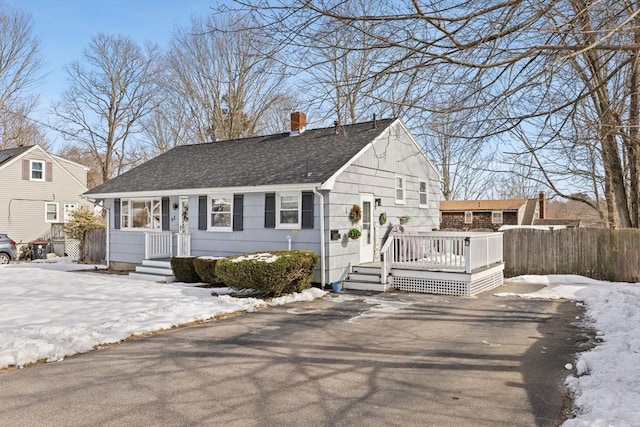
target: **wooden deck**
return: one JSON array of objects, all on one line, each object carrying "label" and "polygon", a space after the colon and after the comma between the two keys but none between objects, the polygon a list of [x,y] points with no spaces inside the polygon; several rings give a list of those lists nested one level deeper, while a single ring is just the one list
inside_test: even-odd
[{"label": "wooden deck", "polygon": [[470,296],[502,285],[504,266],[502,233],[444,232],[429,232],[407,235],[402,234],[390,236],[381,249],[381,280],[390,280],[392,288],[404,291],[461,296]]}]

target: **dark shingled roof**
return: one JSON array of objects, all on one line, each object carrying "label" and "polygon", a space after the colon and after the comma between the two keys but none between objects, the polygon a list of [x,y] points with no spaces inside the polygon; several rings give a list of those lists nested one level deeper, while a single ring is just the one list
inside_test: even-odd
[{"label": "dark shingled roof", "polygon": [[128,192],[169,190],[289,184],[321,183],[328,179],[362,149],[390,126],[395,119],[377,120],[375,128],[372,122],[368,122],[338,127],[337,133],[334,127],[309,130],[293,137],[287,133],[194,145],[178,146],[88,191],[85,195]]},{"label": "dark shingled roof", "polygon": [[15,157],[20,155],[26,151],[32,148],[34,146],[23,146],[25,147],[9,148],[11,149],[0,150],[0,165],[10,160]]}]

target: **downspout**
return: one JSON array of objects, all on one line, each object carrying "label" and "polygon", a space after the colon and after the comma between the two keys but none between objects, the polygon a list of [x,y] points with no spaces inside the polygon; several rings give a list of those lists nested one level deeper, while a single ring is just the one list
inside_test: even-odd
[{"label": "downspout", "polygon": [[325,226],[324,203],[324,196],[315,188],[313,188],[313,193],[319,197],[320,203],[320,220],[321,218],[320,227],[320,243],[321,247],[320,254],[321,280],[321,289],[324,290],[325,283],[326,279],[325,274]]}]

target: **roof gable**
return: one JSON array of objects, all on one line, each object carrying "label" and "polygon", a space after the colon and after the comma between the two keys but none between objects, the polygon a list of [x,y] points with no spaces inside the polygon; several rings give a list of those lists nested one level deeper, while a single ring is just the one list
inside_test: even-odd
[{"label": "roof gable", "polygon": [[271,186],[293,184],[318,184],[326,181],[392,124],[395,119],[385,119],[374,122],[310,130],[292,137],[287,133],[219,142],[176,147],[88,191],[87,195],[116,193],[145,192],[209,188],[222,188],[256,186]]},{"label": "roof gable", "polygon": [[1,167],[7,164],[12,160],[16,159],[23,154],[36,146],[25,146],[23,147],[19,147],[2,150],[0,150],[0,167]]}]

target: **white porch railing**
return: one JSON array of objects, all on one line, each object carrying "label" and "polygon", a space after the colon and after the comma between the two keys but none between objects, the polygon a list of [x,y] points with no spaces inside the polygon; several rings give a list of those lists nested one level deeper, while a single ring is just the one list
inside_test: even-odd
[{"label": "white porch railing", "polygon": [[177,239],[177,256],[191,256],[191,233],[176,233]]},{"label": "white porch railing", "polygon": [[173,254],[173,233],[169,232],[145,232],[145,259],[162,258],[170,258]]},{"label": "white porch railing", "polygon": [[431,232],[416,234],[397,234],[389,236],[381,249],[382,261],[382,280],[385,281],[390,270],[395,267],[405,267],[417,269],[470,273],[478,268],[487,267],[503,261],[503,246],[502,233]]}]

